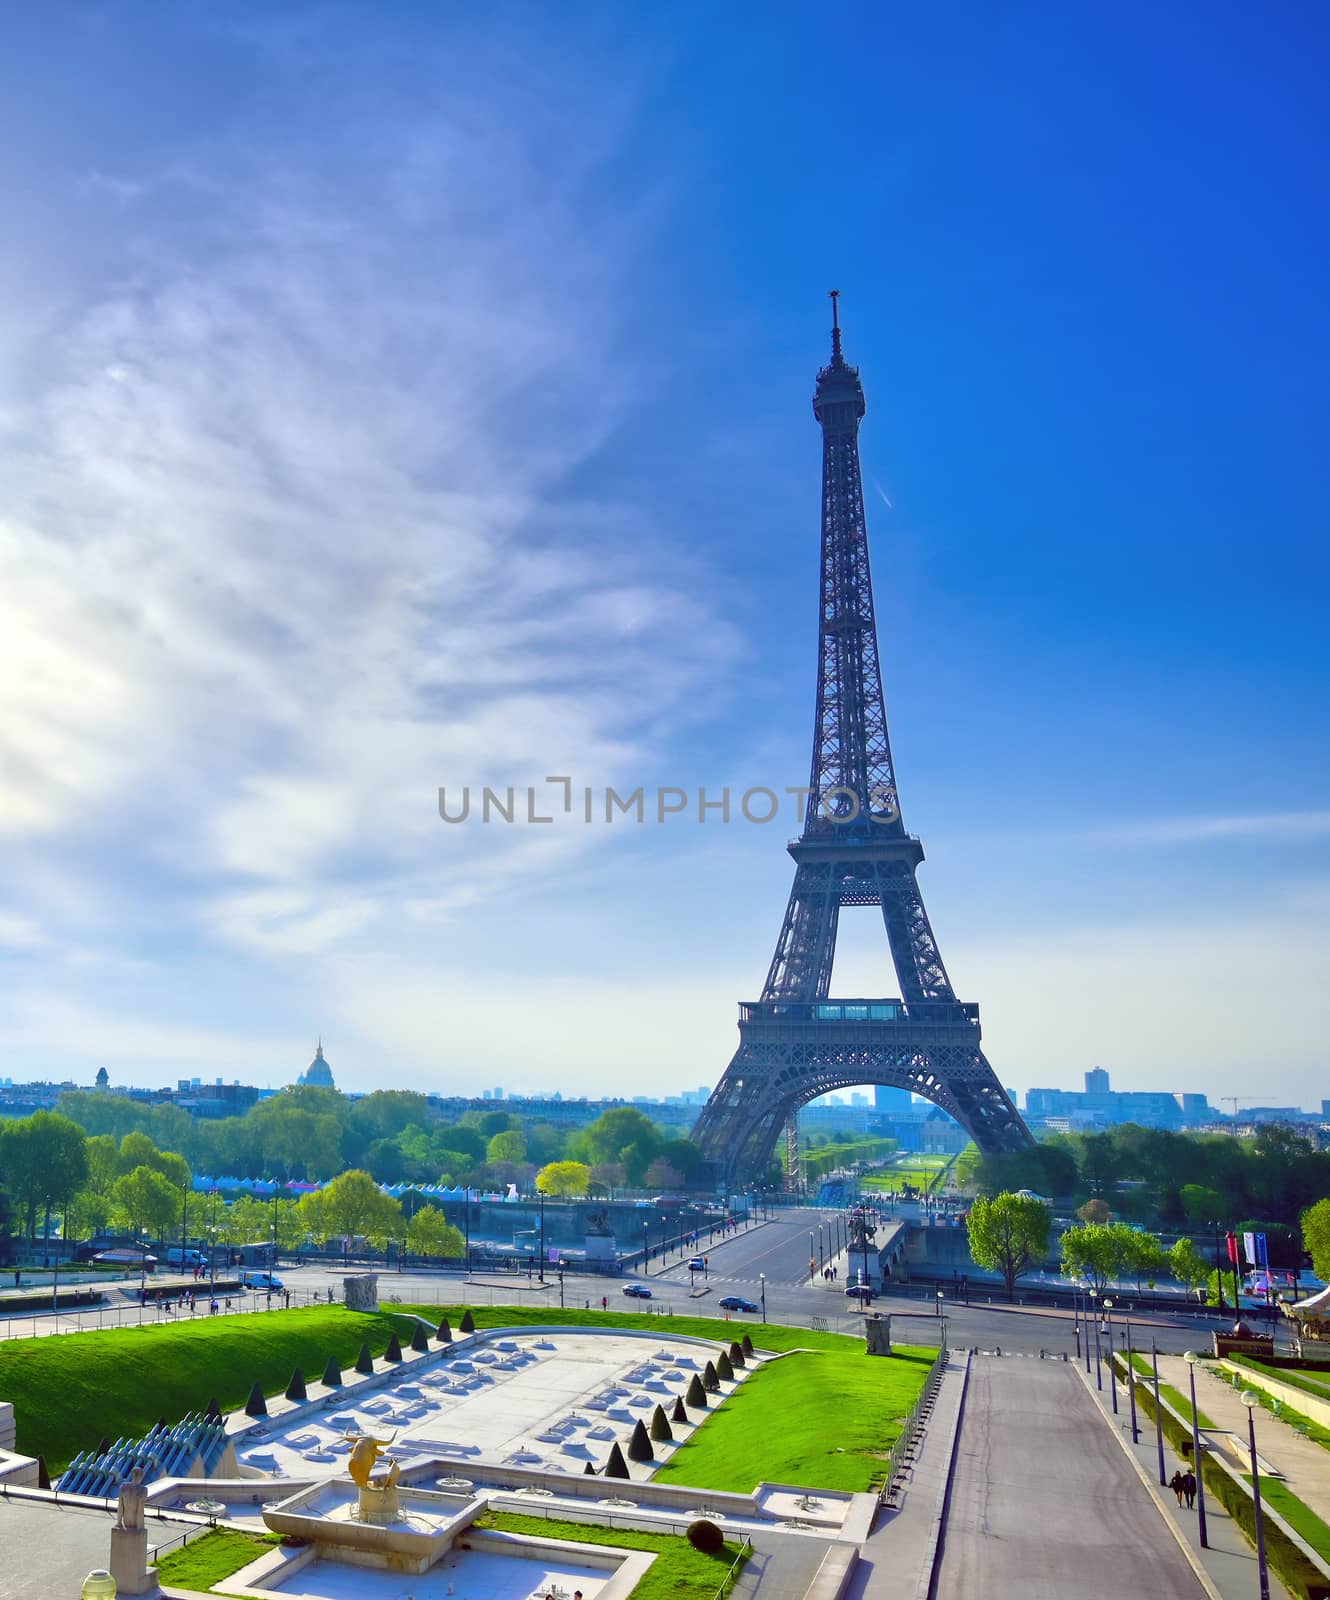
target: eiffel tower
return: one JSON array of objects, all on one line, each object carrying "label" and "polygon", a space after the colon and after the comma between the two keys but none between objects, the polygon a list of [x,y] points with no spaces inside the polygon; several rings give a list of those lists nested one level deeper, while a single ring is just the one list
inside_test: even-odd
[{"label": "eiffel tower", "polygon": [[[811,774],[802,834],[787,847],[797,867],[790,899],[760,1000],[740,1003],[740,1046],[694,1127],[693,1136],[721,1180],[739,1181],[767,1165],[783,1126],[790,1145],[792,1176],[798,1176],[795,1119],[800,1106],[838,1088],[871,1084],[903,1087],[928,1099],[957,1119],[985,1154],[1016,1150],[1031,1142],[1029,1132],[982,1052],[978,1005],[955,998],[915,877],[924,847],[904,827],[898,800],[882,690],[858,448],[858,429],[866,408],[859,372],[843,360],[837,291],[832,291],[832,361],[818,373],[813,409],[823,433],[822,527],[818,680]],[[841,906],[881,906],[900,998],[833,999],[828,996]]]}]

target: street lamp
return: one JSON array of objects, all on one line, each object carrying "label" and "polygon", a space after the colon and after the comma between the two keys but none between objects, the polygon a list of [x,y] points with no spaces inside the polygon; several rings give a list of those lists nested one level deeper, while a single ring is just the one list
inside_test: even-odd
[{"label": "street lamp", "polygon": [[1156,1431],[1158,1475],[1161,1487],[1166,1485],[1166,1474],[1159,1386],[1157,1341],[1152,1338],[1152,1370]]},{"label": "street lamp", "polygon": [[814,1275],[814,1234],[811,1229],[808,1234],[809,1242],[809,1267],[810,1283]]},{"label": "street lamp", "polygon": [[1111,1313],[1113,1302],[1110,1298],[1104,1298],[1103,1304],[1106,1320],[1106,1327],[1108,1347],[1108,1359],[1113,1413],[1116,1417],[1118,1410],[1118,1400],[1116,1382],[1116,1372],[1114,1360],[1113,1333],[1111,1321]]},{"label": "street lamp", "polygon": [[936,1315],[940,1318],[942,1314],[942,1309],[944,1298],[944,1290],[940,1288],[936,1292]]},{"label": "street lamp", "polygon": [[82,1600],[116,1600],[118,1588],[115,1580],[109,1572],[103,1569],[97,1569],[88,1574],[81,1587]]},{"label": "street lamp", "polygon": [[[1094,1334],[1095,1372],[1098,1392],[1102,1392],[1102,1365],[1100,1335],[1100,1321],[1091,1308],[1090,1319]],[[1088,1292],[1088,1297],[1092,1305],[1095,1294]]]},{"label": "street lamp", "polygon": [[544,1266],[546,1250],[545,1237],[545,1194],[542,1189],[539,1193],[540,1217],[540,1254],[539,1281],[544,1284]]},{"label": "street lamp", "polygon": [[1132,1346],[1130,1321],[1126,1319],[1126,1382],[1128,1390],[1133,1444],[1139,1443],[1139,1431],[1135,1391],[1134,1354]]},{"label": "street lamp", "polygon": [[1259,1469],[1254,1430],[1254,1409],[1259,1403],[1259,1396],[1253,1389],[1245,1389],[1239,1397],[1248,1410],[1250,1462],[1251,1466],[1256,1530],[1260,1600],[1270,1600],[1270,1590],[1265,1547]]},{"label": "street lamp", "polygon": [[1200,1358],[1196,1351],[1188,1350],[1183,1355],[1189,1369],[1193,1452],[1197,1491],[1198,1523],[1200,1543],[1203,1548],[1208,1548],[1208,1539],[1204,1487],[1195,1381],[1195,1365]]},{"label": "street lamp", "polygon": [[766,1278],[766,1273],[759,1273],[762,1322],[765,1324],[767,1319],[766,1314],[765,1292]]}]

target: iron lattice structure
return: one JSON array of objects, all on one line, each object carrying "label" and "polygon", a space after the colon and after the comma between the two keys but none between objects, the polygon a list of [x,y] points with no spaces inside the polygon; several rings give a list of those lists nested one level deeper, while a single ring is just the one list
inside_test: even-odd
[{"label": "iron lattice structure", "polygon": [[[978,1007],[955,998],[915,876],[925,851],[902,821],[884,705],[858,447],[858,429],[866,408],[858,369],[845,363],[833,291],[832,358],[818,374],[813,409],[823,435],[821,571],[817,697],[811,772],[802,835],[788,846],[795,865],[794,884],[760,1001],[740,1004],[740,1045],[692,1134],[723,1180],[736,1181],[766,1166],[780,1135],[806,1102],[841,1088],[869,1084],[903,1086],[953,1115],[986,1154],[1015,1150],[1031,1142],[1025,1124],[982,1053]],[[898,999],[831,1000],[829,994],[839,915],[842,906],[880,906],[900,992]]]}]

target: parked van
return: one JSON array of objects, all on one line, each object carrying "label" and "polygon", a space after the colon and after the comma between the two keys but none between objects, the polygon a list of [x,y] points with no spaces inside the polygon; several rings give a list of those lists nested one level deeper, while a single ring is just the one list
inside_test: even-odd
[{"label": "parked van", "polygon": [[206,1267],[206,1262],[201,1250],[195,1249],[174,1247],[166,1251],[166,1262],[169,1267],[192,1270],[197,1267]]},{"label": "parked van", "polygon": [[282,1292],[284,1288],[282,1281],[274,1274],[264,1271],[249,1271],[241,1274],[241,1283],[244,1288],[261,1292]]}]

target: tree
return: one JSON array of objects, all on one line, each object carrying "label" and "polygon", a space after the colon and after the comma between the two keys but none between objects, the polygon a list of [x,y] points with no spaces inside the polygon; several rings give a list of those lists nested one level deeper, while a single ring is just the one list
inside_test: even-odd
[{"label": "tree", "polygon": [[1168,1253],[1169,1269],[1188,1292],[1206,1281],[1211,1269],[1208,1262],[1190,1238],[1182,1237],[1177,1240]]},{"label": "tree", "polygon": [[492,1164],[503,1163],[519,1164],[526,1159],[526,1137],[519,1131],[510,1129],[499,1132],[489,1139],[486,1150],[486,1161]]},{"label": "tree", "polygon": [[579,1159],[585,1157],[591,1166],[617,1162],[624,1166],[629,1184],[637,1188],[645,1184],[647,1168],[660,1152],[663,1142],[660,1132],[645,1114],[636,1108],[615,1106],[606,1111],[586,1128],[579,1131],[569,1139],[569,1154]]},{"label": "tree", "polygon": [[426,1205],[416,1212],[408,1225],[407,1240],[409,1249],[416,1254],[429,1257],[460,1257],[464,1250],[464,1239],[460,1230],[447,1222],[441,1210],[432,1205]]},{"label": "tree", "polygon": [[401,1238],[403,1230],[402,1210],[398,1202],[382,1192],[367,1172],[356,1168],[343,1173],[321,1190],[304,1197],[300,1204],[312,1225],[310,1232],[350,1237],[363,1236],[378,1249],[390,1238]]},{"label": "tree", "polygon": [[1133,1253],[1135,1230],[1120,1222],[1104,1224],[1089,1223],[1071,1227],[1064,1231],[1061,1242],[1064,1270],[1076,1277],[1089,1280],[1097,1292],[1101,1292],[1109,1280],[1121,1277]]},{"label": "tree", "polygon": [[1109,1223],[1113,1217],[1113,1213],[1106,1201],[1098,1197],[1094,1197],[1078,1208],[1075,1214],[1083,1223],[1101,1225]]},{"label": "tree", "polygon": [[1319,1278],[1330,1278],[1330,1197],[1318,1201],[1303,1212],[1301,1216],[1302,1237],[1305,1247],[1311,1252],[1314,1271]]},{"label": "tree", "polygon": [[684,1185],[685,1180],[682,1173],[663,1157],[657,1157],[649,1165],[646,1172],[647,1187],[668,1191],[680,1190]]},{"label": "tree", "polygon": [[1171,1270],[1169,1255],[1156,1236],[1139,1228],[1128,1228],[1124,1241],[1123,1270],[1135,1278],[1139,1292],[1143,1280],[1148,1278],[1152,1284],[1161,1273]]},{"label": "tree", "polygon": [[113,1190],[114,1201],[124,1215],[134,1235],[149,1234],[160,1239],[173,1227],[179,1212],[179,1190],[159,1172],[144,1164],[118,1179]]},{"label": "tree", "polygon": [[1211,1224],[1224,1215],[1224,1201],[1218,1191],[1211,1187],[1195,1183],[1187,1183],[1180,1186],[1179,1195],[1185,1221],[1189,1226],[1198,1227]]},{"label": "tree", "polygon": [[537,1190],[545,1194],[565,1197],[586,1194],[591,1179],[590,1168],[580,1161],[567,1160],[550,1163],[538,1172],[535,1182]]},{"label": "tree", "polygon": [[1049,1247],[1050,1211],[1041,1200],[1003,1192],[992,1199],[978,1197],[972,1202],[967,1219],[970,1253],[978,1266],[1001,1273],[1009,1296],[1013,1296],[1017,1280],[1036,1260],[1045,1258]]},{"label": "tree", "polygon": [[59,1113],[42,1110],[0,1129],[0,1170],[11,1195],[24,1212],[27,1237],[35,1237],[38,1210],[44,1214],[44,1235],[49,1236],[52,1210],[66,1206],[87,1180],[86,1136],[80,1126]]}]

